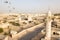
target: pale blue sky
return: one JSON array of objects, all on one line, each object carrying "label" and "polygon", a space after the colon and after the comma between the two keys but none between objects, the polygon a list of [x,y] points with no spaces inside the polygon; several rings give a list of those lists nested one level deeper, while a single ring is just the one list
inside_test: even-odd
[{"label": "pale blue sky", "polygon": [[[12,3],[10,5],[6,3],[5,2],[4,4],[5,0],[0,0],[0,12],[8,12],[8,10],[11,10],[13,12],[41,12],[39,13],[43,12],[47,12],[50,7],[50,10],[53,12],[60,12],[60,0],[10,0],[8,1]],[[12,8],[15,7],[15,9]],[[9,6],[11,7],[8,7]]]}]

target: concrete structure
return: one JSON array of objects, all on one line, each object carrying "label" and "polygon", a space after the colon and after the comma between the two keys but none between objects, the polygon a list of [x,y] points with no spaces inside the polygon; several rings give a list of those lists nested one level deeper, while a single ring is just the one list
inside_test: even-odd
[{"label": "concrete structure", "polygon": [[46,26],[46,35],[45,39],[47,40],[51,40],[51,24],[52,20],[51,19],[52,14],[49,10],[47,17],[47,18],[46,22],[47,20]]},{"label": "concrete structure", "polygon": [[[44,23],[41,23],[41,24],[35,26],[30,28],[26,29],[13,36],[12,39],[21,39],[21,38],[24,38],[23,36],[26,35],[27,36],[28,35],[29,38],[26,39],[28,39],[32,37],[36,34],[38,33],[36,32],[37,30],[36,29],[38,29],[39,30],[39,28],[44,28]],[[27,34],[30,34],[33,33],[31,36]],[[34,33],[35,32],[35,33]],[[34,34],[34,35],[33,34]]]}]

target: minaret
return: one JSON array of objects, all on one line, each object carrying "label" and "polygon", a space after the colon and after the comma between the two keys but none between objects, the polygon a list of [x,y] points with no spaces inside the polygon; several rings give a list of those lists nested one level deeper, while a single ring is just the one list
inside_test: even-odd
[{"label": "minaret", "polygon": [[47,40],[51,40],[51,22],[52,22],[51,18],[52,14],[51,11],[49,11],[47,16],[47,20],[45,21],[47,21],[46,26],[46,35],[45,39]]}]

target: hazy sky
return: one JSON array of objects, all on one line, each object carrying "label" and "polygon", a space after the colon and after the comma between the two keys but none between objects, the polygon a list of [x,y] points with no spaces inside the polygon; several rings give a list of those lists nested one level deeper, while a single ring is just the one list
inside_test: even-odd
[{"label": "hazy sky", "polygon": [[[8,0],[10,3],[11,4],[5,3],[6,0],[0,0],[0,12],[8,12],[10,10],[12,12],[47,12],[50,7],[50,10],[53,12],[60,12],[60,0]],[[15,8],[15,9],[14,10],[14,8]]]}]

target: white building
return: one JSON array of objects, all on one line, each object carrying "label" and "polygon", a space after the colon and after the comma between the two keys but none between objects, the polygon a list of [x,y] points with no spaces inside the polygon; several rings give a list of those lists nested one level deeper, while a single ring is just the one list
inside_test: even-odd
[{"label": "white building", "polygon": [[51,22],[52,22],[51,18],[52,14],[51,11],[49,11],[47,17],[46,29],[46,35],[45,39],[47,40],[51,40]]}]

